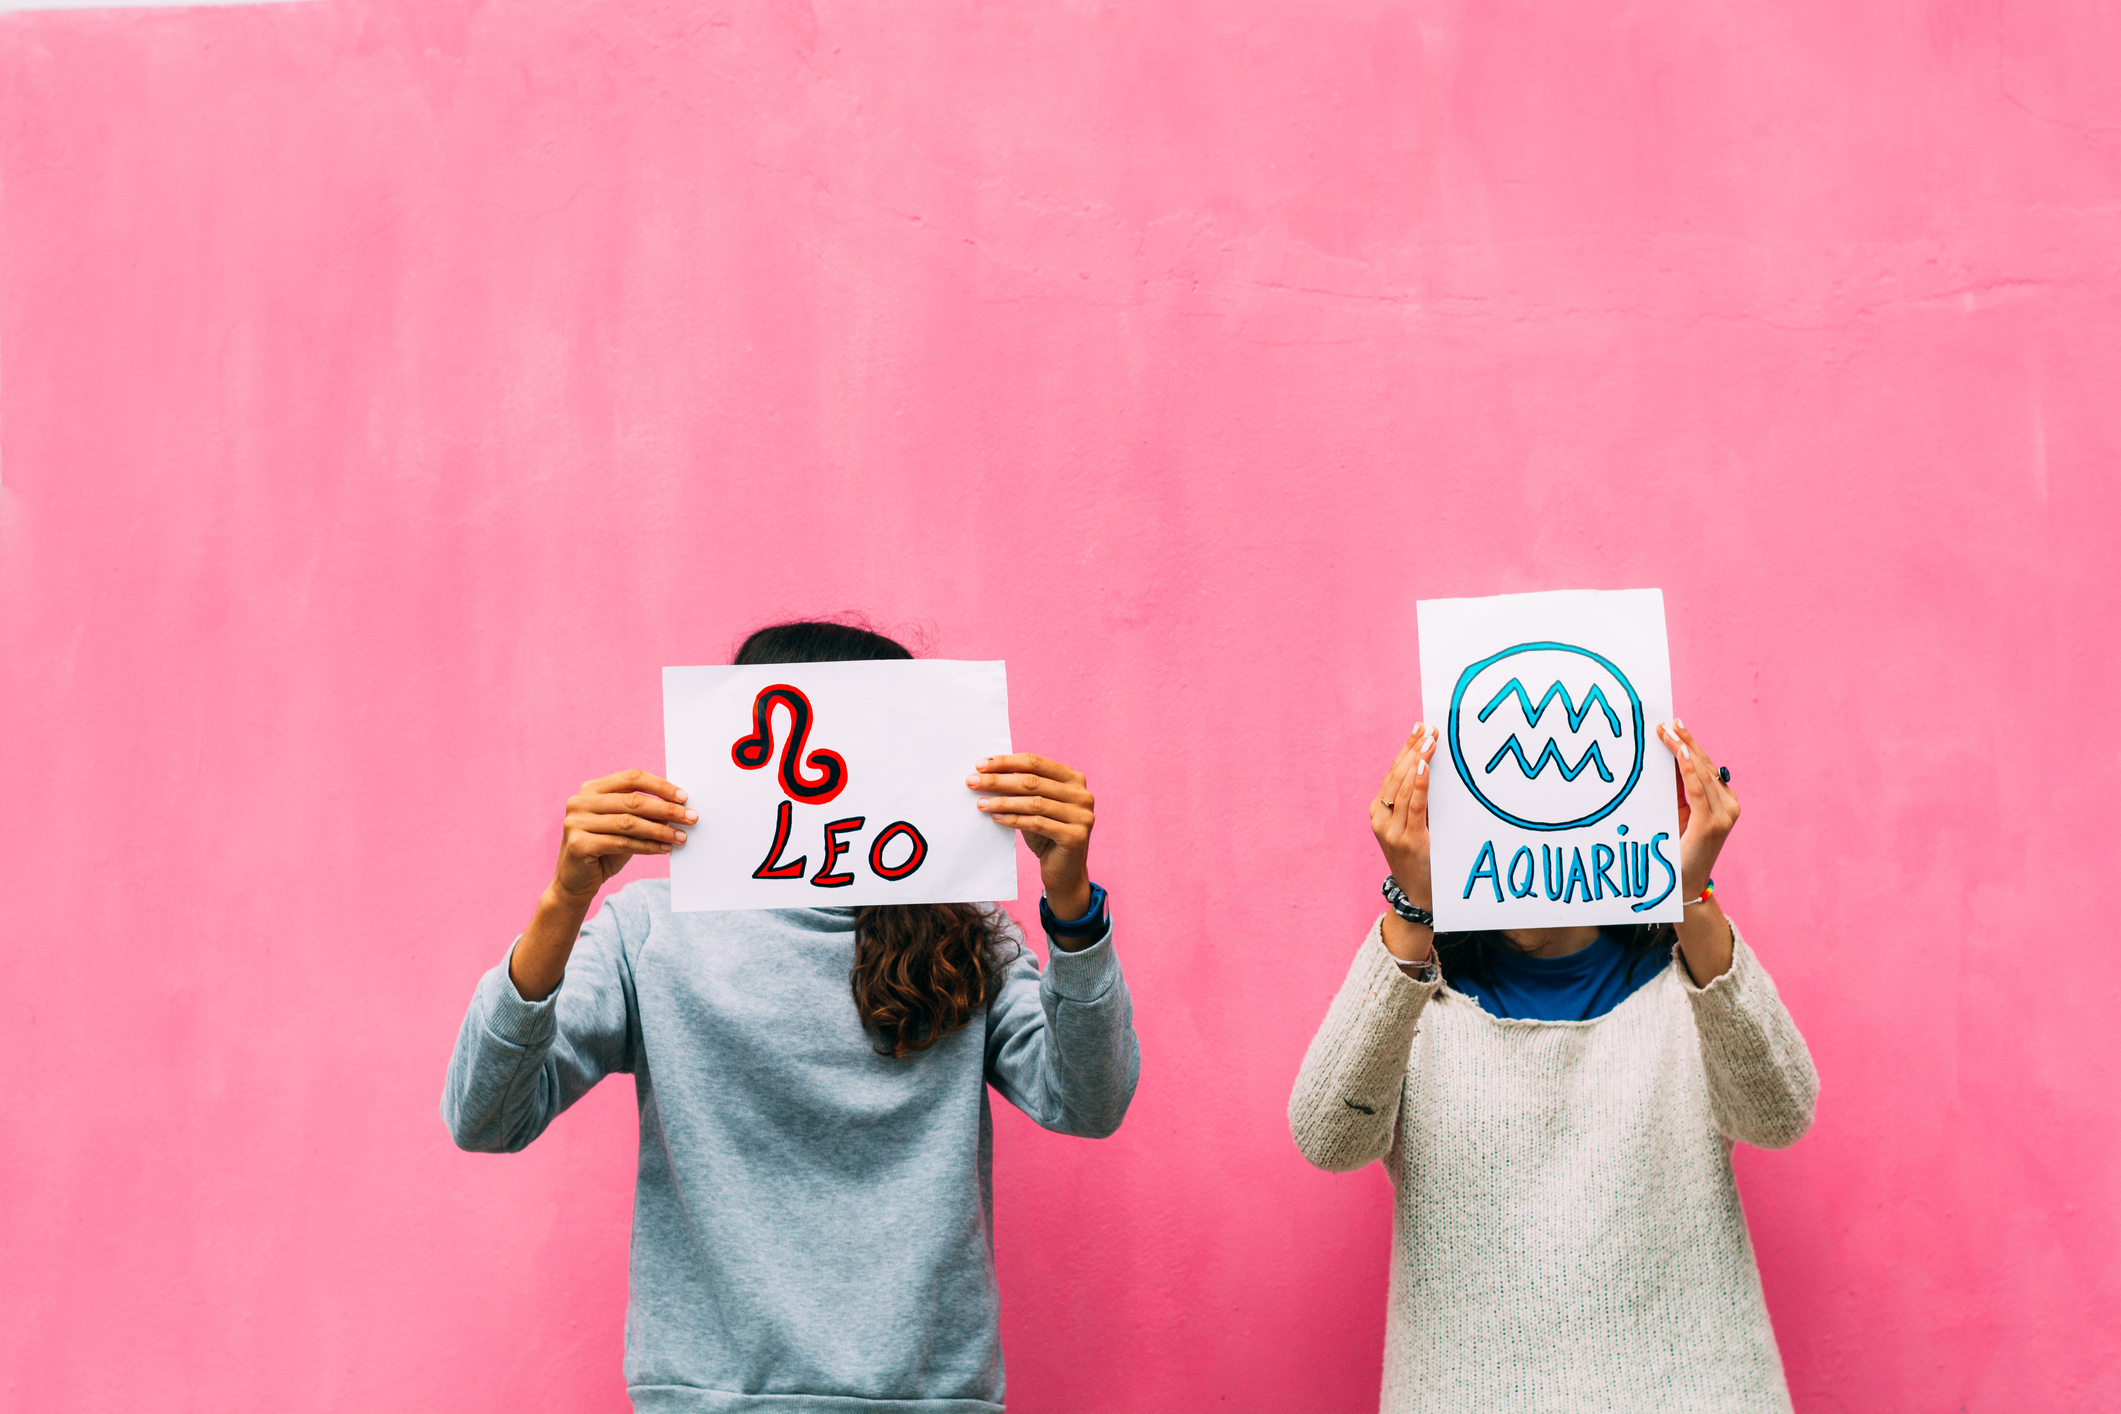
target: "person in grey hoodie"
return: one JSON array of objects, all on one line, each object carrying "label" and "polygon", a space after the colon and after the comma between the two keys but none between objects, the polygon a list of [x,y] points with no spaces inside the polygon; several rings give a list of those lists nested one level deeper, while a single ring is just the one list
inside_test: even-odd
[{"label": "person in grey hoodie", "polygon": [[[978,761],[967,781],[984,811],[1020,832],[1040,860],[1051,960],[1043,970],[999,907],[958,904],[673,914],[666,879],[636,881],[584,922],[592,898],[631,856],[678,849],[699,817],[674,785],[638,770],[590,781],[569,801],[558,867],[524,932],[476,988],[449,1066],[441,1109],[455,1142],[469,1151],[516,1152],[607,1074],[634,1076],[640,1124],[624,1372],[636,1411],[804,1411],[808,1414],[991,1414],[1005,1399],[992,1245],[990,1086],[1048,1130],[1100,1138],[1118,1128],[1138,1082],[1139,1051],[1103,894],[1086,869],[1095,804],[1080,772],[1032,754]],[[910,657],[892,639],[843,624],[790,623],[759,630],[738,651],[737,664]]]}]

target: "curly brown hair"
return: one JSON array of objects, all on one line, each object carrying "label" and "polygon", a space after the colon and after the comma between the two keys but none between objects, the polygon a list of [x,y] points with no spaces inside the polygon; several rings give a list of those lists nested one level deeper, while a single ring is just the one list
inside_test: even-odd
[{"label": "curly brown hair", "polygon": [[[877,1052],[901,1059],[926,1049],[970,1023],[990,1000],[1014,949],[1000,914],[969,903],[871,906],[856,909],[855,960],[850,979],[854,1000],[864,1026],[878,1034]],[[737,665],[912,658],[905,646],[863,624],[812,620],[773,624],[748,635],[733,657]]]},{"label": "curly brown hair", "polygon": [[878,1033],[878,1052],[902,1059],[925,1049],[970,1023],[991,998],[1012,950],[995,917],[974,904],[944,904],[859,907],[851,992],[864,1025]]}]

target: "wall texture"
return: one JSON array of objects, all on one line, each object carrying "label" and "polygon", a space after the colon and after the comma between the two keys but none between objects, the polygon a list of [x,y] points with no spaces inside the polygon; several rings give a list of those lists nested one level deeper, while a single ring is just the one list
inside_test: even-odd
[{"label": "wall texture", "polygon": [[1139,1104],[1117,1139],[1089,1145],[1005,1119],[997,1173],[1013,1405],[1037,1413],[1373,1409],[1386,1258],[1385,1180],[1307,1170],[1281,1118],[1298,1056],[1378,899],[1363,804],[1417,708],[1414,599],[1577,585],[1666,590],[1680,712],[1733,767],[1747,810],[1719,881],[1811,1039],[1826,1085],[1817,1129],[1794,1151],[1739,1156],[1760,1261],[1800,1411],[2035,1411],[2121,1404],[2120,954],[2104,938],[2116,853],[2096,814],[2115,799],[2121,423],[2121,8],[2084,4],[1189,0],[1158,4],[656,0],[329,0],[304,6],[0,15],[0,862],[0,1027],[10,1061],[0,1145],[0,1403],[17,1410],[622,1410],[618,1363],[630,1181],[631,1091],[608,1084],[520,1157],[460,1155],[435,1115],[440,1076],[468,991],[529,911],[575,781],[659,756],[658,667],[715,660],[768,616],[861,608],[945,656],[1008,658],[1018,741],[1086,767],[1101,799],[1097,873],[1114,891],[1148,1062]]}]

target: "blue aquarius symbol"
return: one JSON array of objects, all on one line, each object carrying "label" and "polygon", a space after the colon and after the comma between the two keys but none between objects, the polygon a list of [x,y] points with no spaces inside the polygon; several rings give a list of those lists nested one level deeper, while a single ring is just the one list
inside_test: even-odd
[{"label": "blue aquarius symbol", "polygon": [[1477,720],[1484,722],[1513,694],[1517,697],[1529,726],[1537,727],[1549,704],[1558,696],[1572,732],[1579,730],[1594,704],[1602,710],[1615,737],[1621,736],[1621,724],[1600,685],[1593,683],[1580,708],[1574,703],[1564,685],[1558,680],[1553,683],[1535,708],[1520,680],[1513,676],[1479,714]]},{"label": "blue aquarius symbol", "polygon": [[1597,743],[1593,742],[1573,769],[1561,754],[1554,738],[1550,737],[1536,764],[1528,764],[1517,736],[1513,734],[1485,765],[1484,773],[1492,773],[1505,757],[1514,756],[1527,779],[1536,779],[1549,761],[1553,762],[1565,780],[1574,781],[1590,763],[1595,762],[1599,777],[1609,783],[1614,780]]},{"label": "blue aquarius symbol", "polygon": [[[1583,827],[1605,817],[1630,795],[1640,775],[1644,756],[1642,703],[1626,676],[1608,659],[1583,647],[1550,641],[1515,645],[1467,667],[1459,678],[1451,699],[1448,734],[1452,760],[1460,776],[1479,803],[1499,818],[1525,829],[1552,831]],[[1574,818],[1556,821],[1526,819],[1499,804],[1485,793],[1463,751],[1460,738],[1462,700],[1469,687],[1486,669],[1517,654],[1549,650],[1576,655],[1595,663],[1627,697],[1634,744],[1625,783],[1610,793],[1601,791],[1597,806]],[[1519,677],[1512,676],[1479,711],[1474,720],[1483,723],[1514,697],[1529,728],[1536,728],[1557,699],[1571,732],[1579,731],[1594,711],[1601,714],[1614,739],[1626,739],[1627,731],[1603,684],[1594,681],[1579,701],[1557,677],[1535,704]],[[1482,778],[1491,775],[1511,757],[1525,779],[1537,779],[1551,761],[1563,781],[1572,783],[1594,768],[1600,781],[1610,786],[1617,779],[1598,741],[1592,741],[1573,765],[1564,757],[1552,732],[1537,757],[1529,761],[1518,737],[1514,732],[1477,772]]]}]

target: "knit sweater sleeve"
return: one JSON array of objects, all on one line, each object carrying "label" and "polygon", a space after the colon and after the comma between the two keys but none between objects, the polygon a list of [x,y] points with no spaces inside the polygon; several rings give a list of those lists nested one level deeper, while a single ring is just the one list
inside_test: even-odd
[{"label": "knit sweater sleeve", "polygon": [[1364,939],[1344,981],[1304,1058],[1289,1103],[1289,1124],[1298,1149],[1312,1164],[1332,1172],[1354,1171],[1384,1156],[1391,1148],[1412,1042],[1421,1012],[1440,987],[1441,981],[1417,982],[1406,975],[1383,945],[1379,925],[1373,925]]},{"label": "knit sweater sleeve", "polygon": [[1819,1081],[1807,1047],[1768,974],[1732,925],[1733,957],[1729,969],[1704,987],[1696,987],[1682,964],[1679,972],[1693,1010],[1716,1125],[1727,1139],[1774,1150],[1792,1145],[1810,1128]]}]

